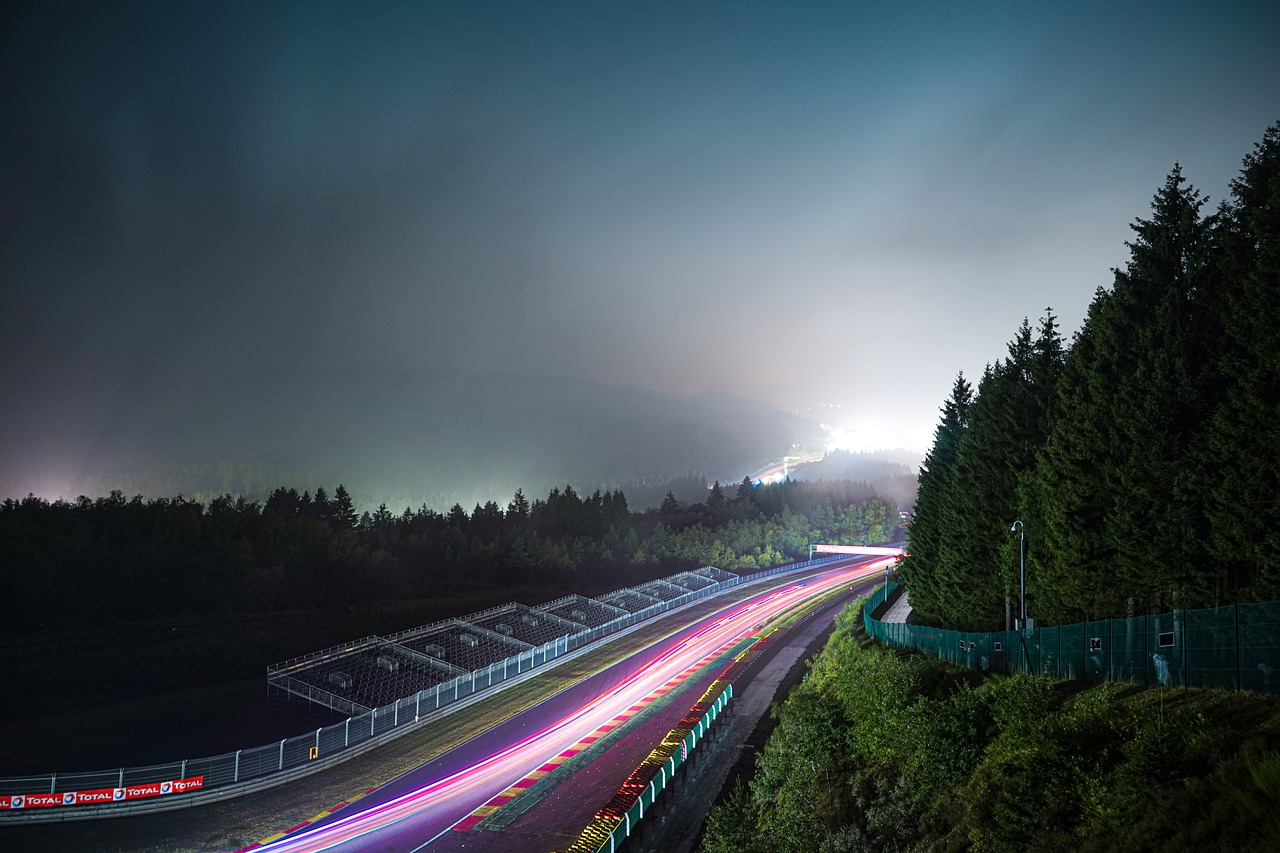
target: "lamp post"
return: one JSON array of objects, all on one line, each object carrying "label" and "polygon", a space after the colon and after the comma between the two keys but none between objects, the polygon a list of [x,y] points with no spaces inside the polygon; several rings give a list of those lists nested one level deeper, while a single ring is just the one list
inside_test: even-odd
[{"label": "lamp post", "polygon": [[1019,624],[1025,634],[1027,630],[1027,623],[1025,593],[1025,528],[1022,520],[1015,520],[1009,532],[1018,532],[1020,536],[1020,617]]}]

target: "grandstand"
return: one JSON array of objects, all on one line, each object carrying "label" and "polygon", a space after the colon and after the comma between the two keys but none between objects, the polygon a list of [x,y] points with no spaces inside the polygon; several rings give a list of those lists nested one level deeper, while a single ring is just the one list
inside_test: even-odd
[{"label": "grandstand", "polygon": [[575,594],[539,606],[534,610],[558,616],[591,628],[597,628],[621,616],[625,616],[630,612],[622,608]]},{"label": "grandstand", "polygon": [[689,589],[669,582],[665,580],[659,579],[634,587],[635,591],[646,594],[664,601],[671,601],[689,593]]},{"label": "grandstand", "polygon": [[622,609],[630,613],[638,612],[661,602],[659,598],[630,589],[622,589],[606,595],[600,596],[598,600],[610,606]]},{"label": "grandstand", "polygon": [[387,642],[381,642],[315,662],[289,673],[293,679],[339,697],[365,710],[382,706],[402,697],[427,689],[455,677],[460,671],[446,664],[409,651]]},{"label": "grandstand", "polygon": [[268,668],[268,683],[272,691],[282,691],[351,715],[386,705],[541,647],[609,624],[624,616],[639,613],[698,591],[708,590],[736,576],[710,566],[618,590],[595,599],[572,595],[533,608],[513,602],[475,614],[415,628],[386,637],[372,637],[299,657]]},{"label": "grandstand", "polygon": [[443,622],[408,631],[388,638],[397,644],[424,655],[440,660],[468,672],[483,668],[530,649],[533,645],[463,620],[448,620]]},{"label": "grandstand", "polygon": [[551,642],[561,637],[582,631],[585,625],[552,613],[536,611],[522,604],[511,603],[479,615],[466,618],[467,623],[479,626],[498,634],[535,646]]},{"label": "grandstand", "polygon": [[668,583],[682,587],[687,591],[697,591],[708,587],[715,586],[717,582],[703,575],[700,575],[693,572],[682,572],[664,579]]},{"label": "grandstand", "polygon": [[731,580],[738,577],[736,574],[720,569],[714,566],[705,566],[698,569],[694,570],[694,574],[706,577],[717,582],[722,582]]}]

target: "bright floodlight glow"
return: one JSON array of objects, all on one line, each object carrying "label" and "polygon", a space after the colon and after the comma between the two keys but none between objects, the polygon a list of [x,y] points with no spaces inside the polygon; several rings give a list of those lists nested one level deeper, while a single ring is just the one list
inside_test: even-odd
[{"label": "bright floodlight glow", "polygon": [[837,425],[829,427],[827,442],[827,451],[843,450],[857,453],[900,448],[912,446],[906,434],[896,432],[882,423],[868,422],[852,427]]}]

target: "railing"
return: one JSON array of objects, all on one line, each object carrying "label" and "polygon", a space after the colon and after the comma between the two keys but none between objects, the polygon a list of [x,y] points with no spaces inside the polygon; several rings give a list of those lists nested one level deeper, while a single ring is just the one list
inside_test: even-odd
[{"label": "railing", "polygon": [[[968,632],[900,623],[884,623],[871,617],[887,594],[882,586],[864,605],[864,624],[869,635],[882,642],[906,649],[922,651],[963,666],[984,671],[1037,674],[1055,678],[1081,678],[1093,681],[1113,680],[1148,685],[1234,689],[1280,695],[1280,602],[1238,604],[1144,616],[1081,622],[1068,625],[1036,628],[1025,635],[1020,631]],[[890,582],[888,594],[898,586]]]}]

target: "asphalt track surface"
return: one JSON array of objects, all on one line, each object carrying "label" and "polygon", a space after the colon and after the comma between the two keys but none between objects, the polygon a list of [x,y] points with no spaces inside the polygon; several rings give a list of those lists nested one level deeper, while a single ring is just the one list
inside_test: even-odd
[{"label": "asphalt track surface", "polygon": [[[860,558],[842,562],[802,578],[780,576],[772,587],[699,621],[517,715],[320,820],[256,850],[301,853],[305,851],[422,851],[446,834],[479,807],[552,758],[633,707],[656,688],[683,673],[694,673],[736,642],[754,635],[758,627],[804,600],[879,572],[884,559]],[[601,803],[613,792],[601,792]]]}]

